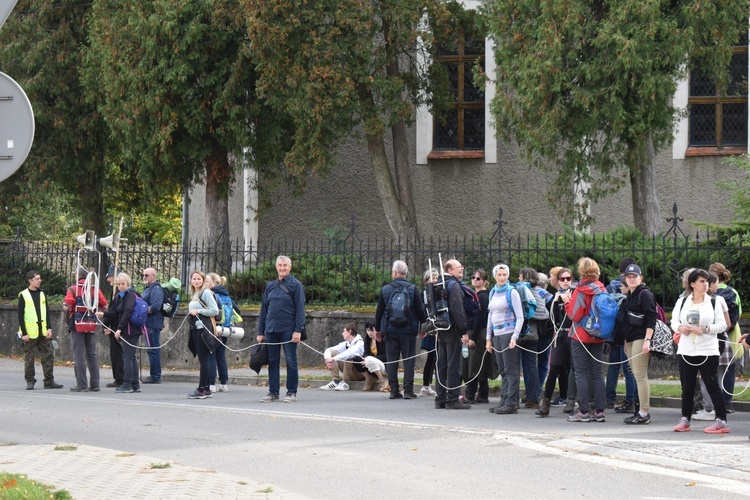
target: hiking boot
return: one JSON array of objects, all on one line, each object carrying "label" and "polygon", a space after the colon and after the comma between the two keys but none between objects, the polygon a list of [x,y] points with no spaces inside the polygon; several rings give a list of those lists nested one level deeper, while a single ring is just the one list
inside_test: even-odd
[{"label": "hiking boot", "polygon": [[269,393],[267,395],[260,400],[260,402],[265,403],[270,403],[276,401],[278,401],[279,397],[277,394]]},{"label": "hiking boot", "polygon": [[52,381],[53,382],[45,383],[44,385],[44,389],[58,389],[63,388],[63,385]]},{"label": "hiking boot", "polygon": [[682,417],[679,423],[674,427],[674,431],[677,432],[687,432],[691,430],[690,426],[690,422],[686,417]]},{"label": "hiking boot", "polygon": [[591,416],[589,412],[583,413],[579,411],[574,414],[567,417],[567,421],[572,422],[590,422],[591,420]]},{"label": "hiking boot", "polygon": [[573,400],[568,399],[563,410],[564,413],[573,414],[575,410],[575,406],[576,404],[574,400]]},{"label": "hiking boot", "polygon": [[518,413],[518,409],[513,405],[511,406],[506,405],[495,408],[494,413],[497,414],[503,415],[508,414],[516,414]]},{"label": "hiking boot", "polygon": [[457,400],[456,401],[446,402],[445,404],[445,408],[448,409],[470,409],[472,405],[463,403]]},{"label": "hiking boot", "polygon": [[619,405],[615,406],[614,409],[616,413],[634,413],[634,403],[632,402],[624,401]]},{"label": "hiking boot", "polygon": [[720,434],[729,433],[730,429],[727,425],[726,421],[721,421],[723,420],[717,418],[714,423],[704,429],[704,433],[713,434]]},{"label": "hiking boot", "polygon": [[320,387],[321,390],[335,390],[338,385],[338,383],[332,380],[332,381],[327,384]]},{"label": "hiking boot", "polygon": [[416,395],[413,391],[409,391],[405,390],[403,394],[403,398],[406,399],[417,399],[417,393]]},{"label": "hiking boot", "polygon": [[529,409],[537,409],[540,407],[539,402],[533,401],[528,401],[524,404],[524,408]]},{"label": "hiking boot", "polygon": [[550,407],[551,403],[549,398],[543,398],[539,406],[539,409],[536,410],[535,414],[539,416],[544,417],[548,416],[550,411]]},{"label": "hiking boot", "polygon": [[401,393],[400,391],[391,391],[390,394],[389,399],[403,399],[404,397]]},{"label": "hiking boot", "polygon": [[624,419],[624,423],[629,424],[634,424],[639,425],[650,424],[650,415],[642,416],[638,413],[636,413],[632,416],[628,417]]}]

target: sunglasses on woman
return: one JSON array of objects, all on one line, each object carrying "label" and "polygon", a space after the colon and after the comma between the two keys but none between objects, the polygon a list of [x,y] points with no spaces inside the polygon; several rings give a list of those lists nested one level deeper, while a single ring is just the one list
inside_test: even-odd
[{"label": "sunglasses on woman", "polygon": [[566,276],[567,277],[562,277],[558,278],[558,281],[571,281],[572,279],[572,277]]}]

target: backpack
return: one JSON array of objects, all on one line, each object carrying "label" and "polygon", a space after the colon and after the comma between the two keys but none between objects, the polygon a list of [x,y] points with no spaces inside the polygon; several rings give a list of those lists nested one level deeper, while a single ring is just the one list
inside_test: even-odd
[{"label": "backpack", "polygon": [[144,299],[140,295],[136,293],[135,302],[135,306],[130,318],[130,324],[136,327],[140,327],[144,326],[148,315],[148,305]]},{"label": "backpack", "polygon": [[[83,285],[77,284],[70,287],[70,291],[75,298],[75,306],[72,312],[72,330],[79,333],[90,333],[95,331],[97,327],[97,322],[94,313],[88,310],[83,301]],[[79,290],[82,292],[79,294]]]},{"label": "backpack", "polygon": [[215,297],[220,310],[219,314],[216,316],[217,324],[223,327],[229,327],[233,325],[234,321],[234,309],[232,300],[227,294],[214,293]]},{"label": "backpack", "polygon": [[739,320],[740,312],[736,300],[737,295],[734,289],[727,285],[726,287],[718,288],[715,294],[724,298],[728,308],[728,313],[731,324],[727,326],[727,331],[731,331],[735,325]]},{"label": "backpack", "polygon": [[[466,285],[466,284],[457,280],[454,283],[458,283],[463,293],[463,305],[467,320],[467,325],[473,325],[477,314],[481,309],[481,307],[477,293]],[[453,282],[455,281],[451,281],[448,286],[449,291]]]},{"label": "backpack", "polygon": [[[584,317],[578,325],[584,329],[589,336],[611,342],[614,340],[614,336],[615,324],[618,313],[620,301],[625,297],[618,293],[621,298],[600,290],[592,284],[586,284],[591,288],[597,291],[592,300],[588,315]],[[579,293],[578,297],[583,301],[584,298],[583,294]]]},{"label": "backpack", "polygon": [[538,304],[531,292],[530,288],[521,282],[509,283],[510,287],[506,292],[506,299],[509,309],[513,312],[514,316],[516,314],[513,308],[511,296],[511,290],[515,289],[518,293],[521,299],[523,316],[524,320],[521,330],[520,337],[524,336],[530,332],[530,321],[535,317]]},{"label": "backpack", "polygon": [[172,318],[175,314],[178,308],[180,301],[179,291],[182,285],[180,280],[176,278],[172,278],[168,281],[167,286],[161,285],[164,296],[161,313],[164,317]]},{"label": "backpack", "polygon": [[393,290],[390,295],[387,307],[387,320],[389,325],[395,328],[403,328],[408,326],[411,322],[411,297],[409,291],[413,285],[409,284],[401,284],[397,285],[393,284]]}]

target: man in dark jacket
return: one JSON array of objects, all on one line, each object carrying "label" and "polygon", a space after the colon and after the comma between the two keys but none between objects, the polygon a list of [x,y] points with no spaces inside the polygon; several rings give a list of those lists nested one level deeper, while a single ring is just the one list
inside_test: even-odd
[{"label": "man in dark jacket", "polygon": [[160,342],[160,334],[164,325],[164,317],[162,313],[162,308],[164,301],[164,292],[157,278],[155,268],[146,268],[142,275],[145,287],[141,296],[148,305],[148,313],[145,326],[148,334],[148,353],[150,372],[150,377],[143,381],[144,384],[157,384],[161,383],[161,375]]},{"label": "man in dark jacket", "polygon": [[452,259],[444,264],[444,281],[449,294],[449,307],[451,324],[449,329],[438,333],[437,344],[437,394],[435,400],[435,409],[470,409],[471,405],[462,403],[458,400],[460,392],[461,378],[461,352],[462,344],[468,344],[469,340],[468,334],[467,315],[464,306],[464,294],[462,281],[464,269],[459,261]]},{"label": "man in dark jacket", "polygon": [[[381,291],[376,312],[376,323],[385,337],[387,363],[386,370],[390,386],[390,399],[416,399],[417,397],[413,390],[415,367],[416,339],[420,323],[426,321],[427,317],[421,297],[415,286],[406,279],[408,268],[404,261],[395,260],[392,267],[392,276],[393,282],[384,286]],[[406,315],[404,324],[394,324],[394,318],[388,316],[395,311],[388,311],[391,304],[391,296],[395,293],[402,294],[401,289],[407,294],[408,298],[398,312],[399,316]],[[400,393],[398,377],[398,360],[400,356],[403,360],[404,376],[404,393]]]}]

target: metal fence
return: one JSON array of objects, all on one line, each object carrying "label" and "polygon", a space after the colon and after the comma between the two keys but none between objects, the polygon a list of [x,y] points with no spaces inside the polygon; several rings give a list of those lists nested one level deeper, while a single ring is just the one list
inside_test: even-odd
[{"label": "metal fence", "polygon": [[[204,241],[183,246],[125,245],[120,248],[119,265],[138,284],[141,271],[147,267],[155,267],[162,282],[177,276],[187,285],[190,270],[214,271],[227,277],[230,294],[240,302],[259,303],[266,282],[276,277],[275,260],[278,255],[287,255],[293,260],[293,274],[305,284],[307,303],[340,306],[375,305],[381,285],[390,281],[390,270],[393,260],[402,259],[409,265],[411,280],[419,284],[421,275],[431,265],[437,269],[439,256],[445,261],[452,257],[463,262],[466,276],[478,267],[489,271],[498,261],[510,265],[512,278],[523,267],[531,267],[544,272],[557,265],[572,267],[581,256],[590,256],[600,264],[604,283],[618,276],[617,267],[622,256],[634,257],[641,267],[647,282],[665,308],[671,307],[682,290],[681,273],[689,267],[707,268],[711,262],[720,261],[734,274],[730,283],[743,297],[750,297],[750,287],[745,278],[750,272],[750,260],[744,250],[750,243],[745,237],[706,231],[687,236],[681,229],[675,205],[668,232],[655,237],[646,237],[634,230],[622,230],[602,235],[595,235],[566,231],[559,234],[511,235],[504,230],[507,225],[500,208],[493,234],[456,238],[430,238],[401,244],[388,238],[362,238],[358,235],[356,217],[352,217],[347,234],[320,240],[266,242],[259,245],[252,242],[236,241],[222,258],[216,258],[217,249]],[[32,268],[41,272],[45,291],[51,295],[63,294],[73,278],[80,247],[73,243],[27,242],[17,239],[0,243],[0,297],[13,298],[26,286],[25,273]],[[81,260],[85,265],[96,267],[96,254],[84,252]],[[111,252],[102,254],[102,276],[115,256]],[[228,262],[223,269],[209,268],[215,262]]]}]

